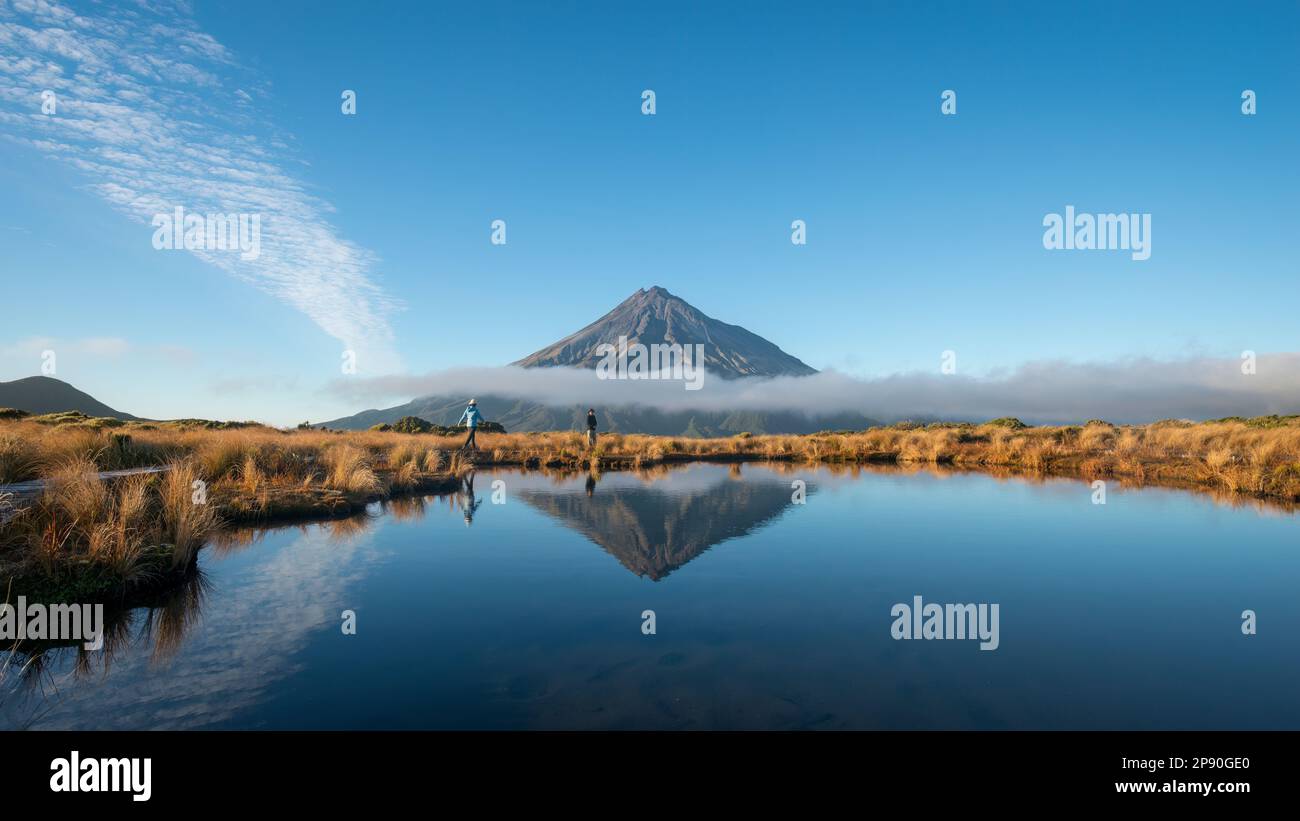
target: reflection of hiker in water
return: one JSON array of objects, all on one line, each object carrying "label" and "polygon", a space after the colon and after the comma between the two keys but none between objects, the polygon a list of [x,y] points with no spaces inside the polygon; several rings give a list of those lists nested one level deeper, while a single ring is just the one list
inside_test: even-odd
[{"label": "reflection of hiker in water", "polygon": [[597,435],[596,431],[597,425],[597,419],[593,408],[589,408],[586,420],[587,436],[588,446],[593,449],[596,445]]},{"label": "reflection of hiker in water", "polygon": [[587,497],[591,497],[597,484],[595,476],[592,474],[588,474],[585,485]]},{"label": "reflection of hiker in water", "polygon": [[472,470],[466,474],[461,492],[461,505],[463,512],[464,520],[467,527],[471,525],[474,514],[477,508],[482,502],[475,497],[473,482],[474,483],[475,472]]},{"label": "reflection of hiker in water", "polygon": [[476,436],[476,429],[481,418],[481,414],[477,408],[476,399],[471,399],[457,424],[465,423],[469,430],[468,436],[461,450],[471,447],[477,451]]}]

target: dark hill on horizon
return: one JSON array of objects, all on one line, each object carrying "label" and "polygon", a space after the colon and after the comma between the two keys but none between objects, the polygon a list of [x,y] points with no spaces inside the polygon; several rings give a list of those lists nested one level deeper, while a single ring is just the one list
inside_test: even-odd
[{"label": "dark hill on horizon", "polygon": [[[626,336],[629,344],[704,345],[704,363],[710,375],[731,378],[816,375],[816,370],[767,340],[743,328],[711,318],[661,287],[640,289],[601,318],[577,332],[512,364],[530,368],[559,367],[595,368],[604,357],[596,351],[601,344],[617,345],[620,336]],[[738,433],[809,433],[827,429],[861,429],[878,422],[856,412],[810,417],[794,412],[664,411],[644,406],[598,407],[601,431],[694,436],[726,436]],[[550,406],[525,398],[498,395],[476,396],[485,418],[502,424],[509,431],[574,430],[583,428],[587,404]],[[456,425],[469,397],[425,396],[388,409],[371,409],[318,426],[357,431],[412,415],[438,425]]]},{"label": "dark hill on horizon", "polygon": [[26,411],[34,415],[70,411],[77,411],[92,417],[111,417],[126,421],[137,420],[135,416],[115,410],[82,391],[61,380],[45,376],[32,376],[8,382],[0,382],[0,406]]}]

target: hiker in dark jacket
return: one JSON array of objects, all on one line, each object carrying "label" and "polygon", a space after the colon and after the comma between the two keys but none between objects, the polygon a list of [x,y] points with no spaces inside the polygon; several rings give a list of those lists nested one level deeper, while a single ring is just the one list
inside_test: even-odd
[{"label": "hiker in dark jacket", "polygon": [[586,420],[587,434],[587,438],[589,447],[594,448],[596,443],[597,435],[596,431],[597,425],[597,419],[594,412],[594,408],[589,408]]}]

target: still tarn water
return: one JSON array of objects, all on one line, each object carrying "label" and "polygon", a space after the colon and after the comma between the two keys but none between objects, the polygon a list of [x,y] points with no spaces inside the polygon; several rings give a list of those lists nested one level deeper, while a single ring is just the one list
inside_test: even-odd
[{"label": "still tarn water", "polygon": [[[1088,484],[1066,480],[1035,482],[978,475],[699,465],[645,475],[622,473],[564,478],[507,471],[477,473],[474,494],[388,503],[364,518],[234,534],[202,551],[203,581],[119,622],[109,656],[55,651],[22,676],[12,663],[0,688],[0,726],[55,728],[1300,728],[1300,519],[1283,510],[1221,504],[1204,495],[1160,489],[1110,490],[1106,505],[1094,505]],[[937,603],[998,603],[1001,646],[981,652],[977,641],[901,641],[891,638],[891,607],[919,596]],[[1242,635],[1241,612],[1258,613],[1258,635]],[[792,503],[794,480],[807,482],[807,504]],[[356,635],[343,635],[341,613],[356,613]],[[655,611],[656,635],[641,633],[645,610]],[[493,504],[493,482],[503,480],[505,504]]]}]

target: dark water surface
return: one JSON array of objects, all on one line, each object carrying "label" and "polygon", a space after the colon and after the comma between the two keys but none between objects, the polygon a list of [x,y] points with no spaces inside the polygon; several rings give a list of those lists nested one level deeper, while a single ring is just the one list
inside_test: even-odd
[{"label": "dark water surface", "polygon": [[[506,471],[477,473],[471,517],[464,496],[393,502],[357,519],[237,534],[202,551],[203,586],[179,592],[167,607],[134,610],[108,654],[57,651],[21,675],[15,658],[0,685],[0,727],[65,728],[1300,728],[1300,521],[1293,513],[1251,505],[1235,507],[1179,490],[1110,488],[1106,505],[1094,505],[1088,484],[1066,480],[1036,482],[977,475],[695,465],[653,474],[607,473],[595,481]],[[891,606],[920,595],[929,603],[998,603],[1000,647],[981,652],[977,641],[901,641],[891,638]],[[1258,635],[1242,635],[1241,612],[1258,613]],[[343,635],[341,612],[355,610],[357,635]],[[796,479],[807,482],[807,504],[791,503]],[[641,633],[644,610],[654,610],[657,634]],[[504,481],[505,504],[493,504],[493,480]]]}]

